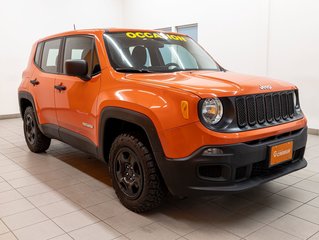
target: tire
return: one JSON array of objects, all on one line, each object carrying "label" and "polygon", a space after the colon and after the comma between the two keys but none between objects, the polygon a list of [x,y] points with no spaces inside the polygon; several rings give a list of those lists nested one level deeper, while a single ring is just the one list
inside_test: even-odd
[{"label": "tire", "polygon": [[23,121],[24,119],[24,133],[26,142],[30,150],[31,151],[35,153],[40,153],[44,152],[49,148],[51,141],[51,139],[45,136],[40,130],[37,123],[36,117],[34,111],[32,107],[27,107],[25,111]]},{"label": "tire", "polygon": [[110,154],[110,170],[114,189],[119,199],[124,206],[130,210],[139,213],[149,211],[161,205],[162,201],[165,197],[167,191],[155,161],[153,155],[149,150],[146,144],[134,135],[130,134],[120,134],[114,141],[111,147]]}]

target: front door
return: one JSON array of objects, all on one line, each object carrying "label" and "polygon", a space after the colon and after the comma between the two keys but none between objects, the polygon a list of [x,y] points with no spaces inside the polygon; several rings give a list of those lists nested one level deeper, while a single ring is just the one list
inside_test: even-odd
[{"label": "front door", "polygon": [[[75,36],[65,37],[65,44],[62,68],[62,74],[55,79],[55,101],[57,118],[60,129],[60,135],[66,134],[72,136],[74,132],[77,136],[81,136],[85,141],[89,140],[97,146],[98,140],[95,133],[97,125],[97,100],[100,88],[100,70],[98,58],[95,48],[95,42],[93,37],[87,36]],[[78,59],[86,60],[88,64],[88,75],[93,77],[88,81],[84,81],[78,77],[66,75],[64,64],[66,60],[73,60]]]}]

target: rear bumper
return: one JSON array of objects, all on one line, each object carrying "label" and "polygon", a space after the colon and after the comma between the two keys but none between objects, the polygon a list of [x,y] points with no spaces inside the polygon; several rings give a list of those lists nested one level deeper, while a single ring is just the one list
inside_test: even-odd
[{"label": "rear bumper", "polygon": [[[303,168],[307,166],[307,161],[303,158],[307,139],[307,127],[285,134],[269,138],[251,142],[220,146],[206,146],[201,148],[189,157],[181,159],[168,159],[161,161],[160,168],[164,179],[168,188],[173,195],[180,196],[185,196],[222,192],[236,192],[246,190]],[[293,141],[293,160],[273,167],[269,168],[269,150],[271,145],[278,144],[287,141]],[[217,148],[223,153],[205,154],[202,153],[208,148]]]}]

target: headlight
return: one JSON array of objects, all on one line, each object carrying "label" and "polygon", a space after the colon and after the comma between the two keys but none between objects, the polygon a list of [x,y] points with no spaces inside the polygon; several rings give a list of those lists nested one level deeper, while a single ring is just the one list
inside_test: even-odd
[{"label": "headlight", "polygon": [[208,124],[213,125],[217,124],[222,118],[223,114],[223,106],[221,102],[218,98],[214,98],[210,99],[205,99],[202,105],[202,112],[201,112],[203,120]]}]

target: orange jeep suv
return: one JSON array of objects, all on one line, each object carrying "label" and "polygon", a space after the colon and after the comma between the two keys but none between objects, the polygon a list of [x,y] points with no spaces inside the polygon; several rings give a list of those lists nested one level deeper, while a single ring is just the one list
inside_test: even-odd
[{"label": "orange jeep suv", "polygon": [[159,205],[167,192],[179,197],[220,192],[235,192],[245,190],[303,168],[307,165],[304,155],[307,138],[307,122],[300,107],[297,86],[277,80],[234,73],[223,68],[202,48],[188,36],[182,34],[149,30],[117,29],[96,29],[66,32],[42,39],[35,43],[19,89],[19,99],[21,115],[24,121],[24,129],[26,142],[31,151],[38,153],[46,151],[49,147],[51,139],[57,139],[95,156],[108,163],[115,191],[123,205],[136,212],[147,211]]}]

